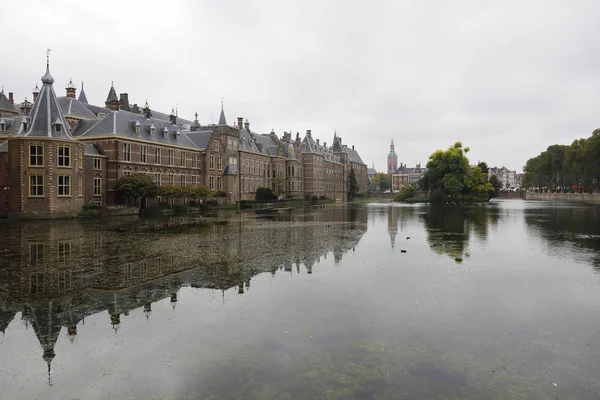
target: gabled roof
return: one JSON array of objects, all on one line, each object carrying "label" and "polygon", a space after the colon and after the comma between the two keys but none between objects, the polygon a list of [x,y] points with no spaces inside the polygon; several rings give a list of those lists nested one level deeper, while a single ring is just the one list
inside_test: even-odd
[{"label": "gabled roof", "polygon": [[[138,114],[121,110],[116,111],[109,111],[109,113],[97,121],[82,121],[74,128],[74,135],[78,138],[91,138],[97,136],[104,136],[111,135],[154,142],[171,145],[189,147],[197,149],[198,147],[180,128],[168,122],[153,118],[148,119],[143,115]],[[136,133],[136,124],[139,124],[141,128],[139,133]],[[154,134],[151,133],[151,127],[154,127]]]},{"label": "gabled roof", "polygon": [[81,89],[80,93],[78,97],[78,101],[82,103],[86,103],[87,105],[88,101],[86,95],[85,96],[83,81],[81,84]]},{"label": "gabled roof", "polygon": [[304,153],[315,153],[320,154],[320,152],[316,143],[312,137],[312,134],[308,133],[307,133],[301,143],[301,152]]},{"label": "gabled roof", "polygon": [[64,115],[78,119],[85,120],[96,120],[98,119],[95,114],[88,109],[82,102],[73,98],[59,97],[58,100],[59,104],[61,107]]},{"label": "gabled roof", "polygon": [[[54,79],[50,74],[48,65],[46,72],[42,79],[43,86],[35,103],[30,113],[30,123],[27,130],[23,135],[30,137],[47,137],[67,139],[72,139],[70,127],[65,118],[62,111],[53,88]],[[61,125],[60,130],[57,129],[57,125]]]},{"label": "gabled roof", "polygon": [[14,104],[11,104],[9,100],[6,96],[2,90],[0,93],[0,111],[4,111],[14,113],[18,113],[19,111]]},{"label": "gabled roof", "polygon": [[16,115],[8,117],[0,117],[0,124],[4,124],[5,130],[0,133],[4,135],[19,135],[23,134],[23,122],[26,122],[29,126],[29,117],[22,115]]},{"label": "gabled roof", "polygon": [[362,160],[359,155],[357,151],[352,148],[349,148],[345,146],[346,151],[348,154],[351,161],[357,163],[361,164],[366,165]]}]

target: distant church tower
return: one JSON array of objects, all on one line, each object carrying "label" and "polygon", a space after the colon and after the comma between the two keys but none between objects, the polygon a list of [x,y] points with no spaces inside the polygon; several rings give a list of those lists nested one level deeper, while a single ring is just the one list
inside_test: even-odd
[{"label": "distant church tower", "polygon": [[387,172],[388,174],[392,174],[397,168],[397,156],[395,152],[393,139],[392,139],[390,147],[390,151],[387,158],[387,166],[388,164]]}]

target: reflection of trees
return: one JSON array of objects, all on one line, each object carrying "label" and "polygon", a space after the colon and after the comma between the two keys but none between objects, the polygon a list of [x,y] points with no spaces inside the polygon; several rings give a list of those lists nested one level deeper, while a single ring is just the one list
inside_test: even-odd
[{"label": "reflection of trees", "polygon": [[428,232],[428,242],[432,250],[439,254],[446,254],[452,258],[459,262],[468,254],[467,250],[471,234],[472,233],[479,239],[484,240],[487,238],[489,226],[498,224],[499,215],[492,206],[479,206],[467,207],[456,205],[450,205],[438,206],[431,205],[422,216],[426,228]]},{"label": "reflection of trees", "polygon": [[552,252],[575,251],[582,257],[587,257],[593,265],[594,269],[600,272],[600,226],[597,222],[600,218],[600,208],[593,206],[579,206],[575,207],[549,207],[527,210],[525,215],[525,219],[529,232],[534,234],[544,239],[548,245],[548,251]]}]

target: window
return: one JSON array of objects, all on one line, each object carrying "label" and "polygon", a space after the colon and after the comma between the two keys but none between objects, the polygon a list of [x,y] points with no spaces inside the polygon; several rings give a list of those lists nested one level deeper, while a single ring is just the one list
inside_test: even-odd
[{"label": "window", "polygon": [[197,167],[197,155],[196,153],[192,153],[192,167],[195,168]]},{"label": "window", "polygon": [[58,261],[61,262],[69,261],[71,258],[71,241],[66,240],[68,241],[62,241],[58,242]]},{"label": "window", "polygon": [[161,164],[161,149],[157,147],[156,149],[155,147],[155,164]]},{"label": "window", "polygon": [[131,171],[129,170],[124,170],[123,173],[124,176],[128,176],[131,175]]},{"label": "window", "polygon": [[155,127],[153,124],[150,128],[150,134],[153,138],[155,135]]},{"label": "window", "polygon": [[58,196],[69,196],[71,195],[70,184],[70,176],[67,176],[62,175],[58,176]]},{"label": "window", "polygon": [[156,173],[155,176],[155,184],[158,186],[162,185],[161,184],[161,175],[160,173]]},{"label": "window", "polygon": [[83,169],[83,159],[84,157],[83,150],[84,149],[80,148],[78,150],[78,167],[79,169]]},{"label": "window", "polygon": [[32,166],[43,166],[43,146],[41,145],[31,145],[29,146],[30,156],[30,161],[29,165]]},{"label": "window", "polygon": [[213,143],[213,151],[218,152],[219,150],[219,142],[218,140],[214,140]]},{"label": "window", "polygon": [[138,120],[135,125],[135,131],[138,136],[141,132],[141,125]]},{"label": "window", "polygon": [[220,156],[218,156],[217,161],[217,168],[218,170],[222,170],[223,169],[222,162],[222,157]]},{"label": "window", "polygon": [[32,196],[44,196],[44,189],[43,185],[44,177],[41,175],[34,175],[30,176],[30,188],[29,195]]},{"label": "window", "polygon": [[181,154],[181,166],[186,166],[186,152],[182,151]]},{"label": "window", "polygon": [[192,185],[197,185],[197,176],[193,175],[192,178]]},{"label": "window", "polygon": [[30,293],[33,294],[43,293],[44,291],[44,277],[43,273],[34,273],[30,274]]},{"label": "window", "polygon": [[101,196],[102,194],[102,178],[98,177],[94,177],[94,196]]},{"label": "window", "polygon": [[186,181],[185,179],[185,175],[180,175],[180,186],[186,186],[185,181]]},{"label": "window", "polygon": [[124,153],[123,160],[126,161],[131,161],[131,144],[129,143],[124,143]]},{"label": "window", "polygon": [[62,124],[61,122],[57,120],[55,124],[55,131],[58,132],[62,132]]},{"label": "window", "polygon": [[84,177],[80,176],[78,178],[78,196],[81,197],[83,196],[83,178]]},{"label": "window", "polygon": [[97,157],[95,157],[94,160],[94,170],[101,170],[101,159]]},{"label": "window", "polygon": [[174,150],[169,150],[168,153],[168,161],[169,165],[174,165]]},{"label": "window", "polygon": [[43,262],[44,257],[44,243],[38,242],[31,242],[33,243],[29,243],[29,263],[32,264],[37,264]]},{"label": "window", "polygon": [[168,186],[173,186],[174,184],[174,176],[173,174],[169,174],[168,177]]},{"label": "window", "polygon": [[215,158],[213,154],[210,154],[209,159],[209,170],[214,170],[215,168]]},{"label": "window", "polygon": [[229,160],[229,164],[232,165],[237,165],[237,158],[235,157],[230,157]]},{"label": "window", "polygon": [[222,190],[222,177],[220,176],[217,177],[217,182],[216,189],[218,190]]},{"label": "window", "polygon": [[69,270],[65,270],[61,271],[58,272],[58,290],[59,292],[63,292],[69,290],[72,288],[71,279],[72,274],[70,268]]},{"label": "window", "polygon": [[147,146],[143,145],[141,145],[140,148],[140,162],[143,163],[147,163]]},{"label": "window", "polygon": [[71,166],[70,159],[70,146],[58,146],[58,166],[61,167],[69,167]]},{"label": "window", "polygon": [[209,186],[210,190],[215,190],[215,181],[214,176],[210,176],[209,179]]}]

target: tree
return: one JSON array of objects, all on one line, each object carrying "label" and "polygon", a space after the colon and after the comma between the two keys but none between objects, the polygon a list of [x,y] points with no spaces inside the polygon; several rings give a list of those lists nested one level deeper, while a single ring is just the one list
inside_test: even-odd
[{"label": "tree", "polygon": [[373,178],[373,184],[377,189],[378,190],[383,192],[391,188],[391,174],[381,173],[377,173]]},{"label": "tree", "polygon": [[348,197],[349,199],[353,199],[358,191],[358,186],[356,178],[356,176],[354,168],[351,168],[348,177]]},{"label": "tree", "polygon": [[491,197],[498,197],[500,189],[502,188],[502,184],[498,179],[496,175],[492,175],[489,179],[489,184],[493,187],[493,191],[490,193]]},{"label": "tree", "polygon": [[479,162],[477,166],[480,168],[483,173],[487,175],[489,171],[489,168],[486,162]]},{"label": "tree", "polygon": [[157,191],[157,187],[148,174],[133,173],[132,174],[121,177],[117,182],[114,189],[118,193],[125,198],[129,199],[133,199],[136,204],[138,198],[147,198],[156,196]]},{"label": "tree", "polygon": [[278,198],[270,188],[260,187],[256,190],[256,200],[259,201],[270,201],[275,200]]},{"label": "tree", "polygon": [[427,171],[426,175],[427,185],[432,196],[441,198],[460,194],[465,187],[464,182],[470,168],[468,159],[465,154],[470,148],[463,148],[461,141],[456,143],[445,151],[438,150],[431,155],[427,164]]},{"label": "tree", "polygon": [[468,191],[471,193],[479,195],[484,195],[488,196],[488,199],[493,197],[494,191],[495,190],[492,184],[488,180],[487,174],[484,174],[482,169],[479,165],[469,170],[465,179],[465,185]]}]

